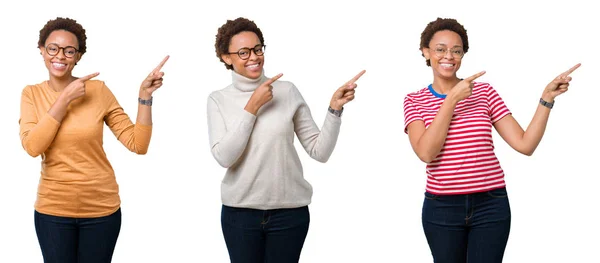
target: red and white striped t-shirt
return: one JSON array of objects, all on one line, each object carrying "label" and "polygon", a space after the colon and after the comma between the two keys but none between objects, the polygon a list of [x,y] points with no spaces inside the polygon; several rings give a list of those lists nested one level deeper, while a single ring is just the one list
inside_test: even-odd
[{"label": "red and white striped t-shirt", "polygon": [[[494,147],[492,139],[492,124],[511,113],[493,87],[487,83],[475,82],[471,96],[461,101],[456,105],[445,142],[440,152],[432,162],[428,163],[426,167],[427,179],[426,191],[434,194],[449,195],[482,192],[504,187],[505,183],[503,171],[494,153]],[[423,121],[427,129],[431,124],[446,96],[438,93],[430,86],[406,96],[404,102],[405,130],[406,134],[408,125],[414,121],[419,120]]]}]

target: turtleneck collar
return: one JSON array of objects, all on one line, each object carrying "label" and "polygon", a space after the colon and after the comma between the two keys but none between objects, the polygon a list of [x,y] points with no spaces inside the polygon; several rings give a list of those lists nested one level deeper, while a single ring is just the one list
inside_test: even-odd
[{"label": "turtleneck collar", "polygon": [[267,80],[267,79],[264,74],[264,69],[262,73],[262,74],[259,78],[255,79],[251,79],[241,75],[232,70],[232,82],[234,87],[239,90],[245,92],[252,92],[261,85],[261,84]]}]

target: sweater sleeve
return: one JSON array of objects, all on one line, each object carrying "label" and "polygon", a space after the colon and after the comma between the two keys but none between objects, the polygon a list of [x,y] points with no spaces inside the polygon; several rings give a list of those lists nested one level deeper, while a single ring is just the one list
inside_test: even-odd
[{"label": "sweater sleeve", "polygon": [[331,155],[335,147],[340,130],[341,122],[341,118],[336,116],[329,112],[327,112],[323,126],[320,131],[312,116],[309,107],[296,87],[292,85],[291,90],[293,98],[299,102],[293,118],[295,132],[300,142],[310,157],[320,162],[327,162]]},{"label": "sweater sleeve", "polygon": [[104,121],[111,130],[115,136],[126,148],[135,153],[139,154],[143,154],[147,153],[149,147],[152,131],[152,125],[134,124],[119,104],[114,95],[106,85],[102,81],[102,88],[103,99],[107,105],[106,108],[107,110],[104,119]]},{"label": "sweater sleeve", "polygon": [[256,120],[256,116],[242,109],[237,111],[235,116],[228,125],[215,100],[209,96],[207,104],[207,114],[210,146],[212,155],[222,167],[228,168],[235,164],[245,150]]},{"label": "sweater sleeve", "polygon": [[30,86],[27,86],[22,92],[20,110],[20,117],[19,121],[20,129],[20,136],[22,145],[26,152],[33,157],[36,157],[46,151],[53,141],[60,126],[60,123],[47,113],[46,113],[38,119],[34,98]]}]

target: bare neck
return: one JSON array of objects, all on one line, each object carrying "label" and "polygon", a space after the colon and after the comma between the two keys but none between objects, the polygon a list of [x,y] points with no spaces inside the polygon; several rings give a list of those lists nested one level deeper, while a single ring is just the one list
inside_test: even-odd
[{"label": "bare neck", "polygon": [[59,78],[51,76],[50,77],[48,81],[50,88],[54,90],[55,91],[60,92],[64,90],[69,84],[77,78],[74,77],[69,75],[61,78]]},{"label": "bare neck", "polygon": [[434,80],[432,84],[432,88],[437,92],[441,94],[448,94],[453,87],[461,81],[461,80],[454,75],[454,76],[450,78],[446,78],[438,76],[435,76],[435,72],[434,75]]}]

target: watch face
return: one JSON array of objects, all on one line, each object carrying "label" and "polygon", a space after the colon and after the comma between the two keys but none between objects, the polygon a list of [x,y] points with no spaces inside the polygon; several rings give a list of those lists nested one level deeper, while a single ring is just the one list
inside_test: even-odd
[{"label": "watch face", "polygon": [[148,100],[144,100],[140,98],[138,98],[139,103],[143,105],[153,106],[152,105],[152,98]]}]

